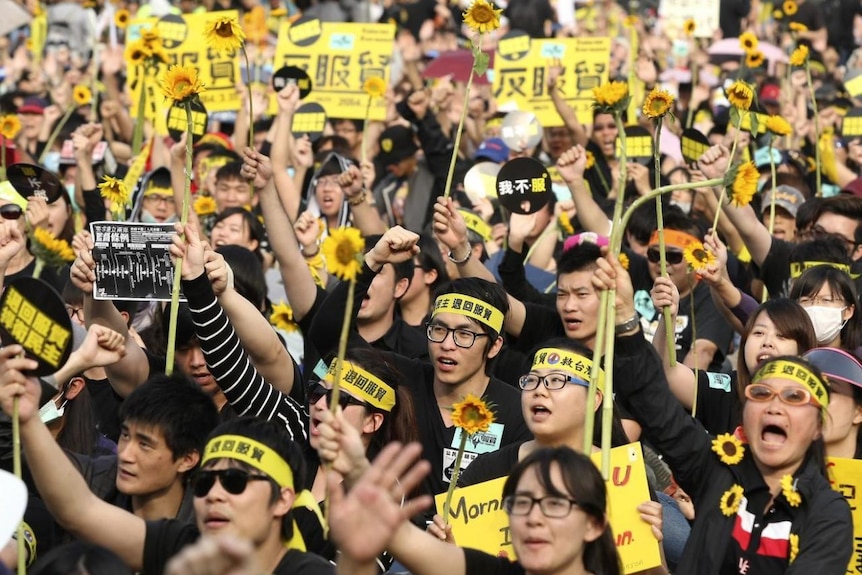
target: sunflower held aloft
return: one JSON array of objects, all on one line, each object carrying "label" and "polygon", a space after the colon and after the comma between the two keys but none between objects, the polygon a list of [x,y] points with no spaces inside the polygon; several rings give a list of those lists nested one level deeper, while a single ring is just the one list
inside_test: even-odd
[{"label": "sunflower held aloft", "polygon": [[4,138],[8,140],[16,138],[21,129],[21,123],[16,114],[8,114],[6,115],[0,116],[0,134]]},{"label": "sunflower held aloft", "polygon": [[798,11],[798,7],[797,3],[793,0],[785,0],[783,3],[782,8],[786,16],[791,16],[795,15]]},{"label": "sunflower held aloft", "polygon": [[205,90],[205,88],[198,76],[197,69],[191,66],[185,66],[173,65],[164,74],[161,84],[162,91],[166,98],[175,102],[184,103],[192,99]]},{"label": "sunflower held aloft", "polygon": [[211,196],[206,196],[201,194],[196,197],[193,203],[193,211],[199,216],[206,216],[216,214],[217,206],[215,201]]},{"label": "sunflower held aloft", "polygon": [[360,231],[352,227],[341,227],[330,232],[329,236],[324,240],[321,246],[321,252],[326,262],[327,271],[345,281],[353,281],[362,267],[362,255],[365,243]]},{"label": "sunflower held aloft", "polygon": [[593,88],[593,94],[594,100],[593,107],[601,112],[613,114],[621,113],[627,108],[630,98],[627,83],[620,81],[612,81]]},{"label": "sunflower held aloft", "polygon": [[205,40],[208,46],[218,53],[232,52],[243,47],[245,38],[245,34],[235,18],[220,17],[213,20],[208,23],[205,30]]},{"label": "sunflower held aloft", "polygon": [[684,258],[694,272],[699,273],[705,271],[709,265],[716,261],[715,256],[703,246],[702,242],[692,242],[684,249],[683,256]]},{"label": "sunflower held aloft", "polygon": [[683,25],[683,31],[687,37],[692,37],[696,29],[696,21],[692,18],[688,18]]},{"label": "sunflower held aloft", "polygon": [[672,115],[672,110],[674,103],[674,96],[667,91],[658,88],[654,88],[647,96],[642,107],[643,114],[652,119],[662,118],[669,113]]},{"label": "sunflower held aloft", "polygon": [[746,54],[757,50],[759,45],[759,41],[757,37],[754,33],[750,32],[745,32],[739,36],[739,40],[740,46]]},{"label": "sunflower held aloft", "polygon": [[469,393],[462,401],[454,403],[451,417],[453,424],[467,434],[472,435],[478,432],[484,432],[489,429],[495,418],[493,411],[489,408],[485,401],[478,397]]},{"label": "sunflower held aloft", "polygon": [[792,127],[783,117],[776,115],[770,115],[767,119],[765,124],[768,131],[776,136],[784,136],[792,133]]},{"label": "sunflower held aloft", "polygon": [[805,66],[809,56],[809,50],[807,46],[803,44],[801,44],[793,51],[789,59],[790,65],[797,67],[801,67]]},{"label": "sunflower held aloft", "polygon": [[128,188],[123,180],[107,176],[103,176],[103,181],[98,186],[101,196],[110,202],[110,210],[113,214],[121,216],[125,215],[125,211],[130,199],[130,194]]},{"label": "sunflower held aloft", "polygon": [[284,302],[280,302],[272,306],[272,312],[269,318],[270,323],[275,327],[289,333],[297,332],[300,329],[294,318],[293,312],[291,306]]},{"label": "sunflower held aloft", "polygon": [[728,191],[731,202],[738,207],[749,205],[757,190],[757,185],[760,175],[754,162],[744,162],[728,171],[728,176],[732,178]]},{"label": "sunflower held aloft", "polygon": [[62,239],[56,238],[49,230],[39,227],[35,227],[31,234],[31,250],[34,256],[44,265],[54,268],[59,268],[66,264],[75,260],[75,254],[68,242]]},{"label": "sunflower held aloft", "polygon": [[383,77],[374,75],[376,76],[368,76],[363,83],[362,89],[366,94],[372,98],[381,98],[385,96],[387,86]]},{"label": "sunflower held aloft", "polygon": [[765,61],[765,57],[763,53],[759,50],[755,50],[746,54],[745,63],[748,68],[755,69],[761,67]]},{"label": "sunflower held aloft", "polygon": [[736,108],[745,111],[749,110],[753,102],[754,94],[752,87],[747,82],[740,80],[736,80],[726,91],[726,95],[731,105]]},{"label": "sunflower held aloft", "polygon": [[475,0],[463,13],[464,23],[473,31],[479,34],[482,34],[496,30],[500,27],[500,17],[502,13],[502,9],[496,9],[493,4],[485,0]]},{"label": "sunflower held aloft", "polygon": [[79,84],[74,87],[72,96],[74,101],[76,105],[81,106],[87,106],[91,104],[92,100],[92,93],[89,87]]}]

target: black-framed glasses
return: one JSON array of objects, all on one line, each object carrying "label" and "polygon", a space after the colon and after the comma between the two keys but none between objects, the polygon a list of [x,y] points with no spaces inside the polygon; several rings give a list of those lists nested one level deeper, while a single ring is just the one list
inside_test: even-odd
[{"label": "black-framed glasses", "polygon": [[15,204],[6,204],[0,207],[0,218],[8,220],[16,220],[20,218],[23,214],[23,209],[19,206]]},{"label": "black-framed glasses", "polygon": [[526,516],[531,513],[534,505],[538,503],[542,514],[550,518],[562,518],[570,514],[572,508],[578,506],[578,502],[573,499],[557,496],[547,496],[540,498],[535,498],[531,496],[523,494],[509,495],[503,501],[503,507],[507,514],[515,516]]},{"label": "black-framed glasses", "polygon": [[466,329],[458,328],[450,328],[444,325],[430,322],[426,324],[426,335],[428,340],[435,343],[443,343],[451,332],[455,345],[462,348],[469,348],[473,346],[477,337],[488,337],[488,334],[474,332]]},{"label": "black-framed glasses", "polygon": [[[315,405],[321,398],[325,397],[327,405],[331,402],[332,389],[326,387],[319,381],[314,382],[310,382],[310,386],[307,393],[309,405]],[[349,405],[366,406],[366,403],[354,397],[347,393],[342,389],[339,395],[339,405],[342,409],[346,409]]]},{"label": "black-framed glasses", "polygon": [[812,234],[815,239],[820,239],[828,236],[832,236],[842,240],[849,249],[851,251],[858,245],[855,239],[849,239],[842,235],[843,234],[829,232],[819,225],[812,226]]},{"label": "black-framed glasses", "polygon": [[[666,260],[668,264],[673,265],[680,264],[683,260],[683,253],[679,251],[666,250]],[[649,247],[646,253],[647,259],[652,263],[660,263],[660,249],[657,247]]]},{"label": "black-framed glasses", "polygon": [[65,306],[67,312],[70,319],[76,319],[81,322],[85,322],[84,321],[83,307],[76,307],[69,305]]},{"label": "black-framed glasses", "polygon": [[244,492],[249,481],[265,480],[269,480],[268,476],[260,474],[252,474],[245,470],[233,468],[218,470],[200,470],[194,473],[192,477],[191,483],[195,497],[206,497],[214,485],[217,478],[224,489],[229,493],[234,495],[238,495]]},{"label": "black-framed glasses", "polygon": [[545,376],[541,376],[532,373],[521,376],[518,381],[519,387],[523,390],[528,391],[537,389],[540,384],[544,385],[547,390],[558,390],[563,388],[569,383],[584,386],[589,386],[589,382],[563,373],[552,373]]},{"label": "black-framed glasses", "polygon": [[812,394],[806,389],[795,386],[790,386],[777,390],[765,384],[751,384],[745,388],[744,393],[746,398],[755,402],[767,402],[778,396],[781,402],[793,406],[799,406],[808,404],[819,405],[817,401],[813,399]]}]

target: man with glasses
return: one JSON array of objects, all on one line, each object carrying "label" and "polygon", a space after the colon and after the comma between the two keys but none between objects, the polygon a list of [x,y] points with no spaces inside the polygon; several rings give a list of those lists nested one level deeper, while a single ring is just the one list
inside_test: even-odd
[{"label": "man with glasses", "polygon": [[323,559],[305,551],[305,544],[293,520],[292,509],[306,505],[307,495],[294,487],[294,477],[303,477],[304,463],[299,449],[276,424],[252,419],[240,419],[223,424],[212,433],[201,456],[202,467],[191,480],[196,522],[192,525],[172,520],[149,521],[102,501],[93,493],[57,444],[38,415],[40,387],[36,379],[25,375],[26,371],[36,369],[36,361],[24,358],[21,346],[13,345],[0,349],[0,403],[7,414],[12,415],[13,398],[17,398],[21,435],[29,466],[40,494],[59,523],[75,536],[110,549],[134,570],[151,575],[162,574],[168,560],[185,546],[204,536],[230,535],[252,541],[256,562],[262,573],[320,575],[333,573],[332,567]]},{"label": "man with glasses", "polygon": [[[519,391],[489,374],[489,364],[498,355],[503,344],[501,333],[504,317],[508,309],[505,291],[498,285],[476,278],[466,278],[450,282],[437,291],[430,319],[425,328],[430,363],[406,358],[395,354],[387,354],[405,376],[402,385],[410,390],[414,402],[420,441],[423,445],[423,456],[432,464],[432,471],[425,483],[431,493],[443,493],[450,483],[460,440],[452,421],[453,405],[471,394],[484,399],[493,408],[495,420],[488,432],[472,435],[461,463],[463,469],[481,453],[492,452],[512,443],[521,442],[531,437],[521,414]],[[390,230],[365,256],[362,275],[377,274],[387,264],[410,261],[417,255],[419,235],[397,227]],[[322,355],[334,350],[338,342],[338,330],[320,329],[315,325],[309,336]],[[350,345],[369,345],[353,333]],[[363,297],[357,283],[356,299]]]}]

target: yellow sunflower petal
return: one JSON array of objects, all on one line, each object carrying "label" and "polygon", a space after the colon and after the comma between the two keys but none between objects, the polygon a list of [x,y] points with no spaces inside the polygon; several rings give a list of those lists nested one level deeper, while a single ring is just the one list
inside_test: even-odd
[{"label": "yellow sunflower petal", "polygon": [[693,36],[696,29],[696,23],[694,19],[690,18],[685,21],[683,28],[686,35],[689,37]]},{"label": "yellow sunflower petal", "polygon": [[744,493],[743,488],[737,484],[733,484],[722,496],[720,502],[720,511],[726,516],[732,516],[737,513]]},{"label": "yellow sunflower petal", "polygon": [[782,489],[782,493],[790,506],[797,507],[801,504],[801,496],[796,487],[793,477],[789,474],[786,474],[781,477],[780,484]]},{"label": "yellow sunflower petal", "polygon": [[739,36],[739,42],[742,49],[747,53],[758,49],[759,41],[755,34],[751,32],[745,32]]},{"label": "yellow sunflower petal", "polygon": [[642,110],[645,115],[653,119],[664,117],[672,109],[674,102],[674,97],[668,92],[654,87],[648,95],[643,105]]},{"label": "yellow sunflower petal", "polygon": [[215,201],[211,196],[200,195],[193,201],[193,211],[199,216],[206,216],[216,213],[217,206]]},{"label": "yellow sunflower petal", "polygon": [[789,564],[792,564],[795,560],[798,554],[799,548],[799,538],[798,534],[791,533],[789,537],[789,556],[788,558]]},{"label": "yellow sunflower petal", "polygon": [[89,105],[92,101],[92,94],[90,90],[87,86],[82,85],[78,85],[73,88],[73,99],[78,106],[84,106]]},{"label": "yellow sunflower petal", "polygon": [[796,22],[790,22],[788,25],[789,30],[792,32],[804,32],[808,31],[808,27],[802,23]]},{"label": "yellow sunflower petal", "polygon": [[19,118],[14,114],[10,114],[0,117],[0,133],[6,140],[16,138],[21,128],[21,124]]},{"label": "yellow sunflower petal", "polygon": [[777,136],[784,136],[792,133],[792,127],[783,117],[776,115],[770,115],[766,121],[766,126],[767,130]]},{"label": "yellow sunflower petal", "polygon": [[765,58],[764,54],[760,50],[756,50],[746,54],[745,62],[747,67],[752,69],[757,68],[763,65]]},{"label": "yellow sunflower petal", "polygon": [[[728,465],[734,465],[740,462],[743,458],[745,449],[741,441],[732,434],[726,433],[717,436],[712,442],[712,450],[718,455],[722,462]],[[707,252],[711,258],[715,259],[712,254]]]},{"label": "yellow sunflower petal", "polygon": [[172,100],[176,102],[184,102],[206,90],[198,77],[197,68],[190,66],[183,66],[173,65],[166,71],[162,80],[161,87],[166,99]]},{"label": "yellow sunflower petal", "polygon": [[788,16],[792,16],[796,14],[798,10],[798,6],[796,2],[792,0],[785,0],[782,6],[784,13]]},{"label": "yellow sunflower petal", "polygon": [[327,271],[345,281],[353,281],[362,267],[362,255],[364,248],[364,240],[359,230],[351,227],[347,228],[342,227],[332,231],[322,244],[321,251],[326,262]]},{"label": "yellow sunflower petal", "polygon": [[130,14],[128,10],[124,9],[120,9],[115,13],[114,18],[114,22],[117,27],[124,30],[127,26],[130,19]]},{"label": "yellow sunflower petal", "polygon": [[381,76],[370,76],[363,82],[363,91],[372,98],[381,98],[385,96],[386,90],[386,82]]},{"label": "yellow sunflower petal", "polygon": [[469,393],[463,401],[453,404],[452,421],[455,426],[461,428],[463,432],[471,435],[477,432],[483,432],[488,430],[495,419],[494,414],[489,408],[485,401]]},{"label": "yellow sunflower petal", "polygon": [[805,66],[805,64],[808,59],[809,54],[809,50],[807,46],[803,44],[798,46],[793,52],[790,57],[789,61],[792,66],[800,67]]},{"label": "yellow sunflower petal", "polygon": [[756,193],[757,185],[760,175],[754,163],[752,162],[747,162],[740,165],[731,187],[731,200],[737,206],[745,206],[749,204]]},{"label": "yellow sunflower petal", "polygon": [[217,52],[230,52],[241,48],[245,39],[245,34],[235,18],[222,18],[215,19],[208,24],[205,31],[205,39],[208,46]]},{"label": "yellow sunflower petal", "polygon": [[604,110],[609,110],[621,107],[628,94],[628,86],[626,82],[618,81],[612,81],[592,89],[595,102],[595,106]]},{"label": "yellow sunflower petal", "polygon": [[726,91],[726,95],[731,105],[741,110],[749,110],[752,104],[754,96],[753,90],[749,84],[741,80],[736,80]]}]

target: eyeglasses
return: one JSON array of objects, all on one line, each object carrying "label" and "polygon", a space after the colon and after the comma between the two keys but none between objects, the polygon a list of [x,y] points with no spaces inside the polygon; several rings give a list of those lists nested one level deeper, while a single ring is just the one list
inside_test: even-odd
[{"label": "eyeglasses", "polygon": [[249,481],[266,480],[270,478],[265,475],[254,475],[242,469],[230,468],[219,470],[199,470],[193,475],[191,483],[192,484],[194,496],[199,498],[207,496],[217,479],[228,494],[238,495],[244,492]]},{"label": "eyeglasses", "polygon": [[819,405],[812,397],[812,394],[807,390],[800,387],[793,386],[785,387],[780,390],[776,390],[769,386],[764,384],[753,384],[746,387],[744,393],[749,400],[757,402],[769,402],[776,396],[785,404],[793,406],[799,406],[808,404]]},{"label": "eyeglasses", "polygon": [[[679,251],[666,250],[666,260],[667,264],[672,265],[680,264],[683,260],[683,253]],[[650,247],[647,251],[647,259],[652,263],[660,263],[660,249],[657,247]]]},{"label": "eyeglasses", "polygon": [[8,220],[16,220],[20,218],[23,214],[23,209],[19,206],[15,204],[7,204],[0,207],[0,218]]},{"label": "eyeglasses", "polygon": [[852,251],[856,247],[857,243],[853,240],[847,238],[840,234],[834,233],[829,232],[819,225],[815,225],[812,229],[812,233],[815,239],[820,239],[827,236],[832,236],[837,238],[843,241],[848,247]]},{"label": "eyeglasses", "polygon": [[476,337],[488,337],[487,334],[473,332],[469,330],[458,328],[450,328],[444,325],[432,323],[426,324],[426,335],[428,340],[435,343],[443,343],[451,332],[455,345],[462,348],[471,348],[475,342]]},{"label": "eyeglasses", "polygon": [[556,496],[547,496],[540,498],[535,498],[531,496],[521,494],[508,496],[503,501],[503,507],[507,514],[515,516],[526,516],[530,514],[535,504],[538,503],[542,514],[550,518],[562,518],[568,516],[574,506],[578,506],[578,502],[572,499]]},{"label": "eyeglasses", "polygon": [[84,322],[83,309],[82,307],[78,308],[68,305],[65,306],[67,312],[70,319],[74,319],[75,317],[79,321]]},{"label": "eyeglasses", "polygon": [[518,381],[521,389],[527,391],[533,390],[538,388],[539,384],[543,384],[547,390],[558,390],[563,388],[568,383],[584,386],[588,386],[589,383],[581,379],[561,373],[552,373],[545,376],[541,376],[534,374],[527,374],[520,377]]},{"label": "eyeglasses", "polygon": [[144,201],[152,203],[157,203],[161,204],[162,203],[167,204],[173,202],[173,197],[165,195],[152,194],[144,196]]},{"label": "eyeglasses", "polygon": [[338,180],[339,176],[329,176],[323,177],[317,179],[315,183],[316,186],[321,188],[330,187],[340,187]]},{"label": "eyeglasses", "polygon": [[[325,397],[328,405],[331,401],[332,389],[327,388],[318,381],[312,383],[307,393],[308,397],[309,405],[315,405],[321,398]],[[350,405],[364,406],[368,404],[346,393],[342,390],[339,394],[339,404],[342,409],[346,409]]]},{"label": "eyeglasses", "polygon": [[803,297],[799,298],[798,303],[803,306],[821,306],[819,305],[831,306],[836,304],[843,305],[844,301],[843,299],[830,296],[820,297],[819,295],[814,297]]}]

